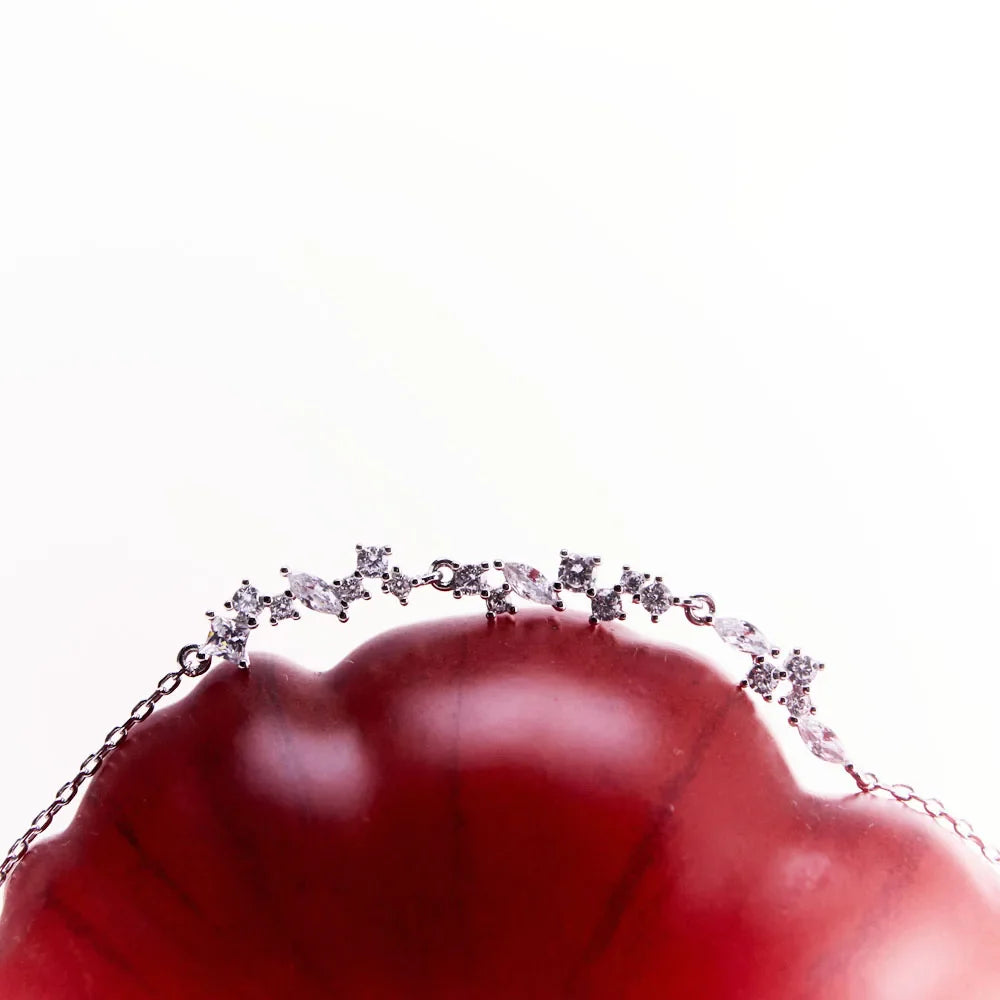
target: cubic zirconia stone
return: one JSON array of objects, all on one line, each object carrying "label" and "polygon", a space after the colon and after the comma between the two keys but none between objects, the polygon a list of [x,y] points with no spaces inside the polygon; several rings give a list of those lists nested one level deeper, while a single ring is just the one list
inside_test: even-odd
[{"label": "cubic zirconia stone", "polygon": [[766,638],[751,624],[740,619],[723,617],[715,619],[713,623],[715,629],[724,642],[744,652],[757,656],[767,656],[770,652],[771,647]]},{"label": "cubic zirconia stone", "polygon": [[809,685],[814,679],[818,671],[818,664],[809,657],[801,654],[792,654],[785,661],[783,668],[791,680],[798,685]]},{"label": "cubic zirconia stone", "polygon": [[364,578],[381,578],[388,570],[387,558],[391,551],[386,547],[380,546],[364,546],[357,549],[357,570]]},{"label": "cubic zirconia stone", "polygon": [[239,614],[254,616],[258,614],[261,607],[261,600],[257,588],[244,583],[234,594],[231,601],[232,609]]},{"label": "cubic zirconia stone", "polygon": [[671,606],[671,593],[661,580],[655,580],[642,588],[638,594],[642,607],[653,616],[658,617],[666,612]]},{"label": "cubic zirconia stone", "polygon": [[303,573],[295,573],[288,574],[288,584],[293,596],[309,609],[322,613],[338,615],[342,614],[345,609],[344,603],[332,584],[318,577]]},{"label": "cubic zirconia stone", "polygon": [[812,702],[809,693],[797,687],[793,687],[792,691],[784,697],[783,703],[791,716],[798,719],[807,717],[811,714],[812,706]]},{"label": "cubic zirconia stone", "polygon": [[246,658],[245,648],[250,629],[245,619],[239,616],[233,620],[217,616],[212,619],[209,633],[205,643],[199,647],[199,653],[206,656],[218,656],[228,661],[238,663]]},{"label": "cubic zirconia stone", "polygon": [[763,696],[769,695],[774,691],[778,684],[777,672],[767,665],[758,664],[751,669],[746,677],[750,689]]},{"label": "cubic zirconia stone", "polygon": [[401,604],[406,604],[409,595],[413,588],[414,584],[413,579],[402,574],[398,567],[393,567],[393,570],[383,584],[383,591],[397,598]]},{"label": "cubic zirconia stone", "polygon": [[270,598],[269,610],[270,618],[272,623],[291,618],[295,618],[298,614],[291,592],[286,592],[274,596]]},{"label": "cubic zirconia stone", "polygon": [[459,567],[454,571],[453,582],[453,592],[460,595],[472,595],[479,594],[484,588],[483,577],[488,567],[481,564],[469,564]]},{"label": "cubic zirconia stone", "polygon": [[828,762],[842,765],[849,762],[845,750],[835,732],[810,715],[798,719],[797,728],[801,737],[812,753],[821,759]]},{"label": "cubic zirconia stone", "polygon": [[592,609],[592,617],[598,621],[609,621],[621,618],[623,613],[621,594],[612,588],[598,590],[591,599]]},{"label": "cubic zirconia stone", "polygon": [[559,581],[565,589],[574,592],[584,592],[591,588],[595,569],[599,562],[598,557],[586,557],[573,553],[567,553],[562,556],[558,575]]},{"label": "cubic zirconia stone", "polygon": [[488,615],[496,616],[504,614],[514,613],[516,609],[509,601],[508,597],[509,591],[508,587],[501,586],[490,591],[486,599],[487,611]]},{"label": "cubic zirconia stone", "polygon": [[634,594],[638,593],[645,584],[648,579],[648,575],[629,568],[624,566],[620,582],[623,593]]},{"label": "cubic zirconia stone", "polygon": [[525,564],[519,563],[505,563],[503,569],[504,576],[513,591],[524,599],[542,604],[553,605],[557,604],[560,599],[551,582],[536,569]]},{"label": "cubic zirconia stone", "polygon": [[339,597],[344,601],[348,603],[366,598],[368,594],[365,588],[364,581],[362,577],[355,573],[334,582],[334,588]]}]

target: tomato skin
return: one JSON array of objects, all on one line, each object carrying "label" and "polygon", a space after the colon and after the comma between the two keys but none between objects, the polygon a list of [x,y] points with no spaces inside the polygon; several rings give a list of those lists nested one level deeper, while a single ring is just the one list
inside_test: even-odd
[{"label": "tomato skin", "polygon": [[465,618],[405,628],[380,636],[326,674],[308,673],[274,657],[254,656],[249,673],[218,664],[185,700],[155,712],[98,773],[66,833],[39,842],[12,877],[0,925],[0,995],[4,1000],[349,998],[709,1000],[993,1000],[1000,996],[1000,880],[984,861],[928,820],[894,803],[855,795],[833,802],[802,792],[736,681],[682,650],[643,643],[622,627],[592,628],[580,616],[531,612],[491,623]]}]

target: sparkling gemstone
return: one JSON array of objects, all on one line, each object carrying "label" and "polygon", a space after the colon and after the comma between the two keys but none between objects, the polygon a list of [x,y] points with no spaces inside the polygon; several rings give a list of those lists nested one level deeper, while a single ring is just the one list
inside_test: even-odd
[{"label": "sparkling gemstone", "polygon": [[468,564],[459,567],[454,571],[453,584],[453,589],[456,594],[465,595],[479,594],[485,587],[482,579],[487,567],[482,564]]},{"label": "sparkling gemstone", "polygon": [[271,597],[269,607],[270,618],[273,624],[281,620],[296,617],[297,613],[293,597],[290,592],[286,592]]},{"label": "sparkling gemstone", "polygon": [[363,578],[356,573],[354,573],[345,578],[335,581],[334,588],[336,592],[342,600],[348,603],[366,598],[368,596],[365,586]]},{"label": "sparkling gemstone", "polygon": [[558,574],[560,583],[568,590],[574,592],[584,592],[591,587],[594,571],[599,562],[599,558],[582,556],[572,553],[567,553],[562,556]]},{"label": "sparkling gemstone", "polygon": [[786,659],[783,668],[793,683],[800,685],[809,685],[818,673],[818,664],[809,657],[801,654],[792,654]]},{"label": "sparkling gemstone", "polygon": [[784,697],[783,703],[792,717],[799,718],[803,718],[811,714],[812,704],[809,693],[797,687],[793,687],[792,691]]},{"label": "sparkling gemstone", "polygon": [[199,648],[199,652],[206,656],[218,656],[232,662],[239,662],[245,658],[245,648],[250,629],[246,621],[242,616],[232,619],[217,616],[212,618],[210,629],[206,642]]},{"label": "sparkling gemstone", "polygon": [[671,592],[661,580],[655,580],[642,588],[638,594],[642,607],[652,615],[659,616],[665,613],[671,606]]},{"label": "sparkling gemstone", "polygon": [[625,566],[620,581],[620,585],[624,593],[631,594],[637,594],[645,584],[648,579],[648,575],[631,569]]},{"label": "sparkling gemstone", "polygon": [[560,599],[551,582],[536,569],[525,564],[519,563],[505,563],[503,569],[504,576],[514,592],[523,598],[537,603],[553,605],[557,604]]},{"label": "sparkling gemstone", "polygon": [[779,680],[774,669],[766,665],[758,664],[751,669],[747,676],[747,682],[750,689],[761,695],[770,695],[777,686]]},{"label": "sparkling gemstone", "polygon": [[486,599],[487,609],[488,614],[495,616],[508,613],[512,613],[517,609],[508,601],[509,588],[501,586],[490,591]]},{"label": "sparkling gemstone", "polygon": [[621,594],[616,590],[610,588],[598,590],[591,599],[592,607],[592,617],[599,621],[608,621],[622,618],[622,605]]},{"label": "sparkling gemstone", "polygon": [[373,578],[380,578],[387,572],[388,568],[387,558],[391,551],[387,547],[379,546],[364,546],[357,549],[357,570],[362,577]]},{"label": "sparkling gemstone", "polygon": [[308,608],[315,611],[328,614],[341,615],[344,610],[344,603],[333,585],[318,577],[303,573],[289,573],[287,580],[292,594]]},{"label": "sparkling gemstone", "polygon": [[385,581],[382,588],[384,592],[396,597],[401,603],[405,603],[414,585],[412,578],[408,577],[401,573],[398,567],[394,567],[391,573]]},{"label": "sparkling gemstone", "polygon": [[257,588],[244,583],[234,594],[231,601],[232,609],[239,614],[254,616],[261,610],[261,600]]},{"label": "sparkling gemstone", "polygon": [[812,716],[808,715],[798,719],[797,728],[801,737],[813,754],[825,761],[838,764],[847,764],[846,752],[835,732]]},{"label": "sparkling gemstone", "polygon": [[742,651],[753,655],[767,656],[770,652],[770,645],[767,639],[751,624],[738,618],[724,617],[715,619],[713,623],[715,630],[726,643]]}]

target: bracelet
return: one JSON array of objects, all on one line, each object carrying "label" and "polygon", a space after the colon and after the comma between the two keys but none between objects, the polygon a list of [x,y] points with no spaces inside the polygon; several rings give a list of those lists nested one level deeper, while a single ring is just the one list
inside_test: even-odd
[{"label": "bracelet", "polygon": [[601,558],[562,551],[556,580],[551,581],[529,564],[501,561],[464,563],[437,558],[423,575],[409,575],[389,564],[390,546],[356,546],[356,570],[330,581],[314,575],[282,568],[286,589],[267,597],[246,578],[224,606],[228,614],[206,613],[211,623],[206,641],[183,646],[177,656],[177,668],[161,678],[153,692],[135,705],[126,720],[108,733],[101,747],[82,762],[76,775],[59,789],[51,803],[37,815],[25,832],[14,842],[0,866],[0,887],[9,877],[33,843],[138,724],[150,716],[158,702],[175,691],[184,678],[203,675],[216,659],[230,662],[248,670],[247,641],[265,611],[272,626],[301,617],[300,607],[348,622],[350,605],[371,598],[368,581],[377,581],[382,591],[406,605],[413,589],[429,586],[457,598],[478,597],[484,601],[487,620],[517,612],[512,598],[565,611],[564,596],[574,593],[590,600],[590,624],[626,619],[626,599],[643,608],[655,624],[672,608],[679,608],[690,625],[712,628],[727,645],[751,657],[750,665],[739,686],[787,709],[788,719],[811,752],[821,760],[842,766],[863,794],[879,793],[921,811],[979,850],[986,860],[1000,869],[1000,850],[985,843],[967,822],[952,815],[938,799],[922,797],[908,784],[884,784],[873,772],[858,770],[850,761],[836,733],[816,717],[811,686],[825,665],[796,646],[782,659],[781,649],[772,646],[758,628],[739,617],[716,617],[716,602],[705,592],[681,598],[673,595],[662,578],[624,566],[618,583],[598,588],[594,579]]}]

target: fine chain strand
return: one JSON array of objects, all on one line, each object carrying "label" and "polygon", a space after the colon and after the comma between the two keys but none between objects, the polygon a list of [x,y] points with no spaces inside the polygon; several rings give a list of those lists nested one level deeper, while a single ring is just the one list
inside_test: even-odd
[{"label": "fine chain strand", "polygon": [[[620,585],[598,590],[593,585],[593,572],[601,559],[561,551],[559,582],[551,583],[531,566],[504,562],[462,564],[449,559],[435,559],[428,572],[412,578],[387,565],[390,547],[356,545],[358,570],[349,576],[331,581],[283,569],[291,588],[273,597],[262,597],[247,579],[224,607],[236,614],[232,619],[206,612],[212,624],[206,643],[185,645],[177,655],[178,668],[163,676],[152,693],[134,706],[126,721],[109,732],[100,748],[83,760],[75,776],[60,788],[51,802],[12,845],[0,866],[1,888],[35,841],[141,721],[147,719],[159,701],[176,691],[184,677],[196,677],[206,672],[216,656],[247,670],[246,641],[260,611],[269,610],[271,624],[301,617],[296,604],[347,621],[349,603],[372,596],[364,589],[364,577],[381,578],[381,589],[405,605],[411,590],[428,585],[457,597],[477,595],[485,600],[487,619],[517,612],[509,594],[564,611],[563,595],[567,592],[585,593],[592,605],[591,624],[625,618],[621,600],[628,594],[649,613],[654,624],[670,607],[678,607],[692,626],[713,626],[725,643],[751,656],[753,665],[740,686],[758,693],[768,703],[780,682],[790,681],[793,689],[777,702],[789,709],[789,723],[797,729],[811,751],[822,760],[842,764],[863,794],[882,795],[923,813],[973,847],[996,869],[1000,869],[1000,850],[984,842],[967,821],[957,818],[936,798],[924,798],[906,784],[885,785],[873,772],[860,772],[848,760],[834,732],[814,719],[810,684],[824,666],[794,648],[781,670],[775,662],[781,651],[771,646],[755,626],[738,618],[717,618],[714,599],[702,592],[683,599],[672,595],[661,579],[624,567]],[[493,589],[487,586],[483,577],[491,569],[502,570],[507,582]]]},{"label": "fine chain strand", "polygon": [[163,676],[151,694],[137,703],[125,721],[111,730],[98,750],[88,755],[81,764],[76,775],[58,790],[52,802],[34,818],[26,831],[12,844],[0,866],[0,887],[4,884],[10,875],[26,854],[34,840],[49,827],[56,815],[75,798],[83,784],[96,774],[108,757],[121,745],[134,727],[149,717],[158,702],[175,691],[184,677],[202,674],[208,666],[195,658],[197,646],[185,646],[178,655],[179,668]]},{"label": "fine chain strand", "polygon": [[859,772],[850,764],[844,767],[864,794],[877,794],[890,798],[918,812],[922,812],[944,828],[948,829],[961,839],[974,846],[991,865],[1000,868],[1000,850],[983,840],[968,821],[955,817],[938,798],[926,798],[918,793],[908,784],[884,784],[873,772]]}]

